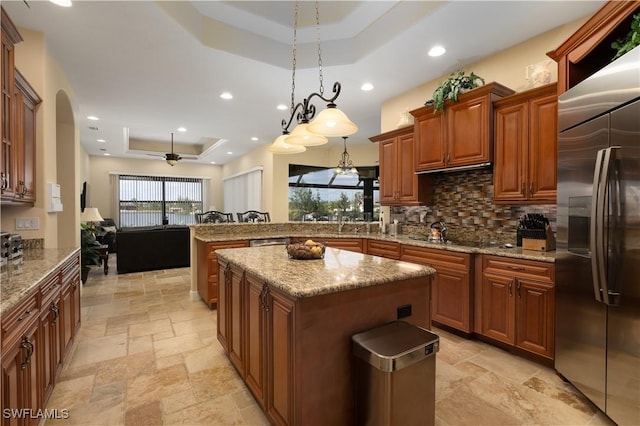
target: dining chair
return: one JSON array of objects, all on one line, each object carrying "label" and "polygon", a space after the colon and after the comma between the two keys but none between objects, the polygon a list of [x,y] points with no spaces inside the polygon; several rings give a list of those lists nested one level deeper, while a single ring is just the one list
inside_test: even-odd
[{"label": "dining chair", "polygon": [[212,210],[214,211],[210,211],[199,213],[195,213],[196,223],[227,223],[234,222],[232,213],[226,213],[218,211]]},{"label": "dining chair", "polygon": [[238,222],[270,222],[270,216],[268,212],[261,212],[254,210],[249,210],[243,213],[237,213]]}]

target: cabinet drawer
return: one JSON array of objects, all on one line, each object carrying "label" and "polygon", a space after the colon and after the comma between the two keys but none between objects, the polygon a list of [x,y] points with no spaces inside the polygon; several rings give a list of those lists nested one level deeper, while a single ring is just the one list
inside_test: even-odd
[{"label": "cabinet drawer", "polygon": [[230,248],[236,248],[249,247],[249,242],[246,240],[233,240],[235,241],[218,242],[212,243],[208,243],[208,248],[209,254],[213,254],[216,250]]},{"label": "cabinet drawer", "polygon": [[55,272],[45,278],[40,286],[40,306],[44,306],[51,297],[55,294],[56,290],[59,290],[61,282],[61,276],[60,272]]},{"label": "cabinet drawer", "polygon": [[80,255],[76,254],[69,259],[62,265],[60,269],[62,274],[62,281],[65,282],[71,279],[75,275],[79,274],[80,264]]},{"label": "cabinet drawer", "polygon": [[362,239],[346,238],[342,239],[338,238],[339,239],[326,239],[322,241],[325,244],[330,247],[352,251],[357,252],[362,252]]},{"label": "cabinet drawer", "polygon": [[471,255],[467,253],[458,253],[445,250],[431,249],[407,245],[402,245],[401,252],[401,260],[414,263],[436,266],[445,266],[449,268],[469,271],[471,260]]},{"label": "cabinet drawer", "polygon": [[555,265],[550,263],[525,260],[493,256],[483,255],[483,272],[489,272],[521,278],[532,278],[544,282],[555,283]]},{"label": "cabinet drawer", "polygon": [[396,242],[390,242],[375,240],[367,240],[367,254],[377,256],[394,259],[400,259],[400,244]]},{"label": "cabinet drawer", "polygon": [[27,296],[17,305],[12,308],[7,314],[3,315],[1,323],[2,333],[2,347],[7,347],[11,345],[15,339],[22,335],[33,322],[38,318],[39,310],[37,304],[36,292],[33,292]]}]

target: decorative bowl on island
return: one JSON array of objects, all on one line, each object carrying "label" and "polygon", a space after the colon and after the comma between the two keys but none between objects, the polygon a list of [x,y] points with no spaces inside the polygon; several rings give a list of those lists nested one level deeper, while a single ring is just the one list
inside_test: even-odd
[{"label": "decorative bowl on island", "polygon": [[295,243],[287,244],[286,248],[289,258],[294,259],[304,260],[313,259],[320,259],[324,257],[325,250],[325,246],[321,243],[314,242],[313,240],[308,240],[303,243]]}]

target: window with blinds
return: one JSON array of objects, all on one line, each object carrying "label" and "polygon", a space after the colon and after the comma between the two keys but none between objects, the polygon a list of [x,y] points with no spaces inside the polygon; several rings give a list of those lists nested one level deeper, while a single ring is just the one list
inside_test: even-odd
[{"label": "window with blinds", "polygon": [[203,180],[196,178],[188,178],[153,176],[119,175],[119,221],[120,227],[137,227],[161,225],[186,225],[195,223],[194,213],[203,211]]}]

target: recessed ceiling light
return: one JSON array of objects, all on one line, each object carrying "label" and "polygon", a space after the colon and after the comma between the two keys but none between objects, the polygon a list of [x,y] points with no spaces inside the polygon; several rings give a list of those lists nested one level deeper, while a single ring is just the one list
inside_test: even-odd
[{"label": "recessed ceiling light", "polygon": [[97,139],[97,142],[104,143],[107,141],[104,139]]},{"label": "recessed ceiling light", "polygon": [[278,110],[287,110],[288,108],[288,106],[283,104],[279,104],[277,107]]},{"label": "recessed ceiling light", "polygon": [[257,141],[260,139],[257,137],[251,137],[251,140],[253,141]]},{"label": "recessed ceiling light", "polygon": [[184,127],[180,127],[176,130],[178,131],[181,132],[185,132],[188,130]]},{"label": "recessed ceiling light", "polygon": [[429,50],[428,55],[432,57],[435,57],[443,55],[446,51],[446,49],[442,46],[437,45],[435,46],[434,46]]},{"label": "recessed ceiling light", "polygon": [[370,83],[365,83],[361,86],[361,90],[364,91],[370,91],[375,87]]},{"label": "recessed ceiling light", "polygon": [[104,153],[104,156],[110,156],[110,154],[108,153]]},{"label": "recessed ceiling light", "polygon": [[210,164],[216,164],[216,162],[215,161],[211,161]]},{"label": "recessed ceiling light", "polygon": [[234,153],[230,151],[227,152],[228,155],[232,155]]},{"label": "recessed ceiling light", "polygon": [[95,116],[89,115],[91,116],[87,116],[87,119],[94,121],[100,120],[99,119],[99,118]]},{"label": "recessed ceiling light", "polygon": [[73,5],[72,4],[71,0],[51,0],[49,1],[59,6],[65,7],[69,7]]},{"label": "recessed ceiling light", "polygon": [[227,92],[223,92],[220,96],[222,99],[229,100],[233,98],[233,95],[231,93]]}]

